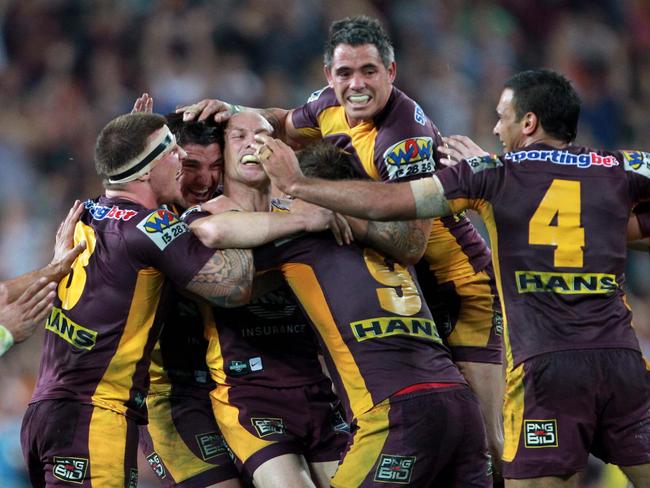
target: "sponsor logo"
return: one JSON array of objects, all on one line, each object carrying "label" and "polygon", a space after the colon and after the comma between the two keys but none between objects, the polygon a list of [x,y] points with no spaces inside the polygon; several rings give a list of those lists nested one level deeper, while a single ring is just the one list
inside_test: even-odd
[{"label": "sponsor logo", "polygon": [[612,274],[592,273],[567,273],[547,272],[525,271],[516,271],[515,274],[518,293],[551,292],[561,294],[606,294],[614,292],[619,286],[616,280],[616,276]]},{"label": "sponsor logo", "polygon": [[487,169],[494,169],[503,166],[503,164],[499,158],[495,155],[487,155],[483,156],[477,156],[466,159],[466,161],[473,173],[475,174]]},{"label": "sponsor logo", "polygon": [[189,208],[183,212],[179,218],[181,219],[179,220],[185,221],[189,215],[196,213],[203,211],[200,205],[194,205]]},{"label": "sponsor logo", "polygon": [[127,488],[137,488],[138,482],[138,470],[135,468],[131,468],[129,473],[129,477],[128,481]]},{"label": "sponsor logo", "polygon": [[409,484],[413,468],[416,461],[416,456],[402,456],[381,454],[375,474],[374,481],[402,484]]},{"label": "sponsor logo", "polygon": [[208,460],[217,456],[228,452],[228,447],[222,435],[217,432],[212,432],[195,435],[203,460]]},{"label": "sponsor logo", "polygon": [[155,451],[145,458],[154,472],[160,479],[164,479],[166,476],[166,471],[164,466],[158,454]]},{"label": "sponsor logo", "polygon": [[351,323],[352,331],[358,342],[360,342],[370,339],[382,338],[394,335],[406,335],[415,336],[428,339],[441,344],[441,340],[434,322],[430,319],[422,318],[379,317]]},{"label": "sponsor logo", "polygon": [[306,103],[310,103],[315,101],[319,99],[321,95],[327,87],[325,87],[321,89],[313,92],[308,98]]},{"label": "sponsor logo", "polygon": [[228,365],[228,371],[230,375],[235,377],[242,376],[251,373],[249,365],[246,361],[235,360],[231,360]]},{"label": "sponsor logo", "polygon": [[574,154],[567,151],[555,150],[533,150],[529,151],[522,151],[505,153],[504,158],[509,159],[516,163],[527,160],[545,161],[560,165],[572,165],[581,168],[587,168],[593,166],[613,167],[619,165],[618,160],[613,156],[600,155],[594,152],[582,154]]},{"label": "sponsor logo", "polygon": [[189,230],[188,226],[177,218],[174,214],[167,210],[163,209],[158,209],[150,214],[136,226],[153,241],[160,250],[164,250],[171,242]]},{"label": "sponsor logo", "polygon": [[242,328],[241,333],[242,337],[270,336],[282,334],[303,334],[307,326],[304,324],[282,324],[284,325],[261,326]]},{"label": "sponsor logo", "polygon": [[137,211],[131,210],[125,210],[121,209],[117,206],[110,207],[106,206],[98,205],[91,201],[87,201],[85,205],[94,220],[112,219],[126,221],[137,215]]},{"label": "sponsor logo", "polygon": [[531,448],[558,447],[557,424],[555,419],[543,420],[528,420],[524,419],[525,443],[525,447]]},{"label": "sponsor logo", "polygon": [[501,313],[499,312],[494,312],[493,315],[492,322],[492,326],[497,336],[502,336],[503,332],[503,317]]},{"label": "sponsor logo", "polygon": [[424,113],[421,107],[416,103],[415,102],[414,121],[423,126],[425,126],[426,122],[426,118]]},{"label": "sponsor logo", "polygon": [[251,422],[257,433],[260,438],[275,434],[283,435],[285,432],[285,427],[282,418],[251,418]]},{"label": "sponsor logo", "polygon": [[89,462],[87,458],[67,457],[62,457],[54,456],[52,472],[55,478],[63,481],[81,484],[83,483]]},{"label": "sponsor logo", "polygon": [[45,325],[45,329],[56,334],[63,339],[78,349],[91,350],[96,343],[97,332],[86,328],[76,323],[70,319],[63,313],[61,309],[57,307],[53,307],[52,311],[46,321]]},{"label": "sponsor logo", "polygon": [[350,425],[346,421],[342,412],[340,406],[339,407],[335,407],[335,409],[332,413],[332,427],[335,432],[340,433],[350,433]]},{"label": "sponsor logo", "polygon": [[637,172],[649,178],[650,178],[650,153],[638,151],[629,151],[621,151],[624,157],[625,170]]},{"label": "sponsor logo", "polygon": [[296,302],[290,298],[286,291],[280,290],[267,293],[265,295],[254,300],[246,308],[254,315],[270,320],[285,318],[290,317],[294,314],[297,308]]},{"label": "sponsor logo", "polygon": [[402,140],[390,147],[384,152],[383,157],[385,163],[389,174],[389,179],[393,179],[401,177],[429,173],[434,170],[435,164],[433,157],[434,152],[433,141],[432,137],[415,137]]},{"label": "sponsor logo", "polygon": [[263,370],[263,365],[262,358],[260,357],[249,358],[249,362],[250,370],[253,371],[259,371]]}]

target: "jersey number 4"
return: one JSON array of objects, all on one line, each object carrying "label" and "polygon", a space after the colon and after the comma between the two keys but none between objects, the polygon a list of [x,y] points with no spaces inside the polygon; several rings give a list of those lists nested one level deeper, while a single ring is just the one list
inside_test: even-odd
[{"label": "jersey number 4", "polygon": [[529,223],[529,244],[534,245],[541,245],[554,246],[554,267],[562,267],[579,268],[583,267],[583,250],[585,243],[585,229],[580,226],[581,214],[581,183],[577,181],[554,179],[531,219]]}]

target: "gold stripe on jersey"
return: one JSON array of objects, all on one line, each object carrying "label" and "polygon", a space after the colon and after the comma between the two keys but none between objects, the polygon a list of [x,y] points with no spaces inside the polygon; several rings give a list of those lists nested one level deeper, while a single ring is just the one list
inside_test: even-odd
[{"label": "gold stripe on jersey", "polygon": [[215,383],[223,385],[227,383],[227,375],[225,371],[223,354],[221,348],[220,337],[215,318],[211,310],[207,314],[200,306],[202,315],[205,317],[204,336],[208,343],[206,354],[206,363],[210,372],[211,377]]},{"label": "gold stripe on jersey", "polygon": [[524,371],[524,363],[508,373],[506,379],[506,387],[504,403],[504,449],[502,459],[507,462],[511,462],[515,458],[518,448],[523,422],[525,402]]},{"label": "gold stripe on jersey", "polygon": [[386,399],[370,410],[357,418],[357,424],[358,428],[352,436],[351,445],[331,482],[332,486],[338,488],[360,486],[379,459],[389,433],[389,427],[390,399]]},{"label": "gold stripe on jersey", "polygon": [[160,393],[169,392],[171,389],[171,383],[167,375],[163,366],[163,360],[160,342],[158,339],[151,354],[151,363],[149,372],[150,378],[149,394],[154,393]]},{"label": "gold stripe on jersey", "polygon": [[313,270],[309,265],[297,263],[289,263],[282,266],[283,272],[287,281],[303,306],[308,316],[317,329],[332,358],[348,399],[352,413],[355,418],[373,407],[373,401],[353,355],[344,341],[329,308],[323,291]]},{"label": "gold stripe on jersey", "polygon": [[127,430],[127,421],[126,417],[113,411],[101,408],[94,408],[89,425],[88,447],[89,451],[91,487],[122,488],[126,485],[124,477],[125,473],[124,462],[126,450]]},{"label": "gold stripe on jersey", "polygon": [[[149,417],[147,428],[150,434],[155,452],[164,460],[166,468],[177,482],[193,477],[213,468],[215,466],[202,460],[190,450],[178,431],[173,418],[171,404],[168,395],[148,395],[147,402]],[[146,457],[152,453],[145,453]]]},{"label": "gold stripe on jersey", "polygon": [[[481,271],[473,276],[468,278],[454,281],[456,293],[463,299],[464,306],[460,308],[455,328],[447,338],[447,343],[451,346],[463,346],[486,347],[490,339],[493,325],[491,319],[494,313],[494,304],[495,298],[488,283],[490,278],[486,271]],[[470,298],[472,300],[464,300]]]},{"label": "gold stripe on jersey", "polygon": [[465,278],[475,274],[474,269],[469,260],[454,236],[445,226],[438,217],[432,220],[432,227],[425,252],[424,257],[429,266],[429,270],[434,273],[436,280],[440,284]]},{"label": "gold stripe on jersey", "polygon": [[[134,289],[132,301],[121,338],[114,355],[96,389],[92,399],[93,404],[114,410],[121,413],[127,412],[124,402],[128,401],[133,378],[137,364],[143,357],[144,351],[157,310],[164,280],[163,274],[152,268],[139,270]],[[144,396],[141,401],[145,401]]]},{"label": "gold stripe on jersey", "polygon": [[347,121],[344,108],[340,106],[326,108],[318,115],[318,123],[322,134],[329,136],[340,134],[345,134],[350,137],[357,156],[367,174],[374,180],[381,180],[374,159],[374,151],[377,134],[377,129],[372,122],[363,122],[351,128]]},{"label": "gold stripe on jersey", "polygon": [[253,455],[266,447],[277,443],[277,441],[267,441],[259,438],[251,433],[242,426],[239,420],[239,409],[234,405],[230,403],[229,396],[230,386],[218,385],[210,394],[214,415],[217,420],[219,428],[229,447],[241,462],[244,463]]},{"label": "gold stripe on jersey", "polygon": [[[477,211],[483,220],[489,235],[491,245],[492,259],[498,296],[503,297],[503,290],[499,256],[499,243],[495,217],[493,208],[490,202],[482,199],[469,199],[461,198],[448,201],[453,212],[458,212],[468,208],[471,208]],[[505,300],[502,300],[501,304],[503,320],[503,340],[505,352],[506,364],[506,372],[510,371],[513,366],[513,358],[511,346],[509,338],[508,319]]]}]

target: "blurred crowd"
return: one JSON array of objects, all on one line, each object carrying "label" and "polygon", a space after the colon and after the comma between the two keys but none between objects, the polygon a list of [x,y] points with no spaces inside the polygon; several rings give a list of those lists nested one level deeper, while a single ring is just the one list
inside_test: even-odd
[{"label": "blurred crowd", "polygon": [[[307,0],[0,0],[0,202],[4,210],[0,225],[0,279],[16,276],[49,261],[56,227],[75,198],[84,199],[102,193],[93,165],[93,145],[98,132],[113,116],[130,111],[136,97],[146,90],[154,97],[156,112],[167,113],[179,105],[208,97],[220,98],[243,105],[293,107],[303,103],[310,93],[323,86],[322,48],[331,20],[362,13],[379,18],[394,38],[398,67],[397,86],[418,101],[444,134],[468,134],[487,150],[500,151],[498,140],[490,133],[496,120],[495,106],[503,81],[516,71],[536,66],[560,70],[573,81],[583,100],[578,143],[605,148],[650,149],[647,137],[650,119],[650,1],[639,0]],[[31,392],[40,352],[40,334],[15,348],[0,360],[0,475],[4,487],[23,470],[17,440],[20,419]],[[631,251],[627,274],[627,292],[646,355],[650,356],[650,258],[648,253]]]}]

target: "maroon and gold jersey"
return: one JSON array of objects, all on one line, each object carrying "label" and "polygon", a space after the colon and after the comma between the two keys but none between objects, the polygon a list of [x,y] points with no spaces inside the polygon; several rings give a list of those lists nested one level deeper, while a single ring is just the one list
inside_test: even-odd
[{"label": "maroon and gold jersey", "polygon": [[634,211],[638,220],[642,236],[643,237],[650,237],[650,202],[644,202],[636,207]]},{"label": "maroon and gold jersey", "polygon": [[329,233],[321,233],[278,242],[256,249],[254,253],[257,271],[279,268],[314,326],[339,395],[347,411],[349,419],[355,418],[398,391],[413,384],[432,382],[466,383],[451,361],[447,350],[443,345],[411,269],[392,262],[373,250],[355,245],[337,246]]},{"label": "maroon and gold jersey", "polygon": [[320,382],[326,379],[318,358],[318,343],[308,320],[300,308],[294,295],[286,284],[279,289],[268,293],[244,306],[235,308],[213,308],[215,325],[206,330],[206,335],[209,339],[208,362],[212,376],[219,385],[249,385],[282,388],[303,386]]},{"label": "maroon and gold jersey", "polygon": [[74,243],[86,240],[86,250],[76,259],[71,273],[60,282],[54,308],[45,325],[46,330],[38,380],[32,402],[48,399],[69,399],[110,409],[142,421],[146,418],[145,398],[149,384],[150,353],[158,337],[161,322],[156,319],[165,301],[163,295],[167,282],[183,288],[215,252],[203,246],[174,214],[164,209],[151,210],[125,199],[101,197],[85,202],[85,211],[75,229]]},{"label": "maroon and gold jersey", "polygon": [[650,154],[637,151],[604,152],[576,146],[560,150],[541,144],[535,144],[500,157],[490,156],[472,158],[438,174],[453,211],[474,208],[482,215],[490,234],[496,274],[504,307],[506,356],[510,368],[533,356],[553,351],[604,348],[639,348],[631,323],[631,312],[626,304],[623,290],[626,249],[626,226],[632,208],[640,201],[650,199]]},{"label": "maroon and gold jersey", "polygon": [[[429,175],[439,166],[439,155],[436,147],[442,143],[441,134],[418,104],[395,87],[385,107],[372,121],[364,122],[351,128],[347,121],[344,108],[339,104],[333,90],[327,87],[311,95],[306,104],[293,111],[292,123],[301,135],[312,138],[321,138],[345,150],[354,156],[359,165],[358,169],[373,179],[389,182],[405,181]],[[485,243],[466,217],[458,215],[434,220],[424,258],[438,283],[443,283],[471,276],[486,267],[490,260],[490,252]]]}]

